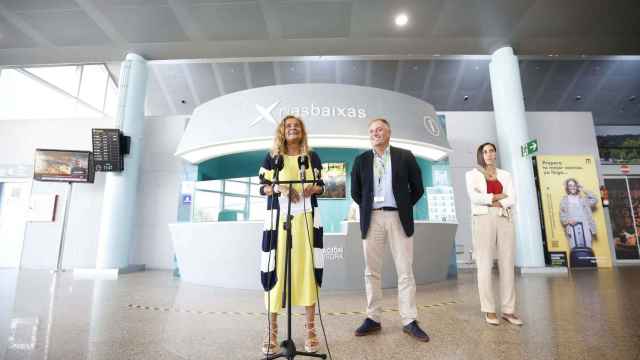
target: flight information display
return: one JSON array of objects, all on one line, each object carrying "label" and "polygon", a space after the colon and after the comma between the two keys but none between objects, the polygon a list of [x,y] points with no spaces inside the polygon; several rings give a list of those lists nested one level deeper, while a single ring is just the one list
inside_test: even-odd
[{"label": "flight information display", "polygon": [[119,129],[94,129],[92,131],[92,137],[94,161],[95,171],[106,172],[118,172],[124,170],[124,162],[122,148],[122,137]]}]

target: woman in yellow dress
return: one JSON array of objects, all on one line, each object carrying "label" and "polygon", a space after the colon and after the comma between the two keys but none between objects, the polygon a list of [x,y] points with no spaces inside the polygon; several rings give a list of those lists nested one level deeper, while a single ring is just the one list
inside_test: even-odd
[{"label": "woman in yellow dress", "polygon": [[[291,199],[292,231],[291,274],[291,298],[292,306],[304,306],[306,311],[305,336],[305,352],[316,352],[320,346],[315,327],[315,306],[318,288],[322,283],[323,253],[322,229],[316,196],[323,192],[324,185],[321,179],[321,160],[315,152],[310,151],[307,140],[307,135],[302,119],[289,115],[282,120],[277,127],[272,150],[266,155],[259,173],[262,185],[261,194],[269,196],[262,240],[261,280],[265,292],[265,301],[270,317],[262,346],[263,354],[274,354],[277,350],[277,315],[286,306],[285,285],[285,267],[286,235],[285,225],[289,198]],[[277,171],[279,181],[300,180],[299,161],[300,157],[309,159],[305,174],[307,180],[313,179],[315,183],[303,185],[297,184],[292,186],[272,184]]]}]

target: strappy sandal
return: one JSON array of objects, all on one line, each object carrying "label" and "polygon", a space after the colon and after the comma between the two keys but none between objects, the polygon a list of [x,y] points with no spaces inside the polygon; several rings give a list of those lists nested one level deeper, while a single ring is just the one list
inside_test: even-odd
[{"label": "strappy sandal", "polygon": [[277,341],[278,333],[278,327],[276,321],[271,321],[271,329],[268,327],[266,328],[263,340],[262,347],[262,353],[265,355],[269,355],[276,354],[279,350]]},{"label": "strappy sandal", "polygon": [[306,337],[304,347],[306,352],[314,353],[319,350],[320,342],[317,336],[315,326],[315,321],[307,321],[306,325],[305,323]]}]

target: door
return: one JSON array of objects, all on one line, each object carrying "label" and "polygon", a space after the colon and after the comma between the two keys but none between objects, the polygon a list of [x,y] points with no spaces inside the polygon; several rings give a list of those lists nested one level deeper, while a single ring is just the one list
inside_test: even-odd
[{"label": "door", "polygon": [[0,184],[0,268],[18,268],[20,263],[24,237],[31,182],[5,182]]},{"label": "door", "polygon": [[638,229],[640,226],[640,178],[616,177],[605,178],[605,185],[609,194],[609,213],[613,236],[615,252],[615,256],[617,260],[636,260],[640,259],[640,245],[638,239]]}]

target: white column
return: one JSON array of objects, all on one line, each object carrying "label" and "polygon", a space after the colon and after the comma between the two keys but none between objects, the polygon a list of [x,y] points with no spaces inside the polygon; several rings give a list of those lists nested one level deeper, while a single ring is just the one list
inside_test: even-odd
[{"label": "white column", "polygon": [[501,167],[513,174],[517,201],[515,209],[515,217],[517,246],[516,265],[522,267],[541,267],[545,266],[537,198],[531,159],[521,157],[520,146],[530,140],[527,125],[518,60],[511,47],[503,47],[494,52],[490,64],[490,76],[498,143],[498,155]]},{"label": "white column", "polygon": [[129,251],[133,236],[133,231],[136,224],[137,202],[137,188],[142,151],[142,147],[144,128],[144,104],[147,82],[147,67],[146,60],[135,54],[128,54],[122,65],[120,75],[117,126],[126,135],[131,137],[131,146],[130,153],[125,156],[124,164],[125,170],[119,173],[113,172],[107,173],[104,194],[102,209],[96,265],[97,269],[111,269],[126,268],[129,264]]}]

